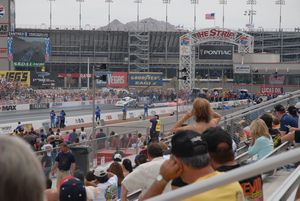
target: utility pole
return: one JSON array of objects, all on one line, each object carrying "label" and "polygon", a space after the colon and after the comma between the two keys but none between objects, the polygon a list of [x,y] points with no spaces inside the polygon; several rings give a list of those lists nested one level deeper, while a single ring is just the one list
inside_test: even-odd
[{"label": "utility pole", "polygon": [[95,138],[95,105],[96,93],[96,89],[95,74],[95,67],[93,64],[93,72],[92,76],[93,88],[93,106],[92,121],[92,137]]}]

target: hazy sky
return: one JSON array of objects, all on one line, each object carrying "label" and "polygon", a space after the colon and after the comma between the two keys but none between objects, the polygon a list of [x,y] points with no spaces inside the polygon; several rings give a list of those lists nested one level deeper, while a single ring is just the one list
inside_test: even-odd
[{"label": "hazy sky", "polygon": [[[45,0],[16,0],[16,19],[17,27],[31,26],[39,26],[43,23],[49,25],[49,1]],[[66,25],[72,27],[78,26],[79,22],[79,3],[74,0],[56,0],[53,4],[53,26]],[[279,6],[275,4],[275,0],[257,0],[257,5],[253,6],[257,13],[254,17],[255,27],[263,27],[267,29],[274,28],[278,28],[279,24]],[[82,23],[83,27],[87,24],[97,27],[106,25],[108,21],[107,16],[108,10],[108,6],[105,0],[86,0],[82,5]],[[186,28],[193,28],[193,7],[189,0],[171,0],[169,7],[169,22],[175,25],[182,25]],[[228,4],[225,7],[225,27],[232,28],[244,28],[248,21],[248,17],[244,15],[244,11],[251,7],[246,4],[246,0],[228,0]],[[205,20],[205,13],[216,13],[216,26],[222,26],[222,7],[219,3],[219,0],[199,0],[197,7],[197,28],[210,27],[214,25],[214,20]],[[111,4],[111,19],[117,19],[124,23],[131,21],[136,20],[136,5],[133,0],[112,0],[115,2]],[[291,28],[300,27],[300,0],[286,0],[286,4],[282,8],[282,28]],[[165,7],[161,0],[144,0],[140,7],[140,19],[151,17],[160,20],[165,20]]]}]

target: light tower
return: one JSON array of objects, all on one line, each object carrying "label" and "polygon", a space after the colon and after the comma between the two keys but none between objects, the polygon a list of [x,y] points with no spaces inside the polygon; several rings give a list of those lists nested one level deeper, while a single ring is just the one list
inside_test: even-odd
[{"label": "light tower", "polygon": [[139,20],[140,22],[139,10],[140,8],[139,7],[142,2],[142,0],[134,0],[134,3],[138,4],[137,5],[137,31],[139,31]]},{"label": "light tower", "polygon": [[48,0],[50,5],[50,20],[49,18],[50,22],[50,29],[52,29],[52,3],[56,0]]},{"label": "light tower", "polygon": [[165,4],[166,8],[166,17],[165,32],[166,30],[165,37],[165,61],[167,61],[168,47],[168,43],[167,38],[168,40],[167,36],[168,26],[168,5],[170,4],[171,0],[163,0],[163,4]]},{"label": "light tower", "polygon": [[249,17],[249,28],[254,28],[253,16],[256,15],[256,12],[253,8],[254,4],[255,6],[257,2],[255,1],[257,0],[247,0],[246,4],[249,5],[251,5],[251,8],[249,10],[245,11],[244,15],[248,15]]},{"label": "light tower", "polygon": [[110,30],[111,15],[110,11],[111,9],[111,3],[113,3],[113,0],[105,0],[105,1],[108,5],[108,30]]},{"label": "light tower", "polygon": [[225,19],[225,5],[227,5],[227,0],[219,0],[219,2],[222,6],[222,29],[224,29]]},{"label": "light tower", "polygon": [[191,0],[191,4],[195,5],[194,6],[194,31],[196,31],[196,23],[197,19],[196,14],[196,5],[199,4],[199,0]]},{"label": "light tower", "polygon": [[285,0],[276,0],[275,3],[277,5],[279,5],[280,9],[279,25],[279,31],[281,31],[282,19],[282,6],[285,5]]},{"label": "light tower", "polygon": [[81,25],[82,21],[82,16],[81,12],[82,8],[81,10],[81,4],[85,1],[83,0],[76,0],[79,4],[79,28],[81,31],[82,27]]},{"label": "light tower", "polygon": [[280,59],[282,63],[283,59],[283,41],[282,26],[282,6],[285,5],[285,0],[276,0],[275,3],[277,5],[279,5],[280,9],[279,24],[279,31],[281,44],[280,45]]}]

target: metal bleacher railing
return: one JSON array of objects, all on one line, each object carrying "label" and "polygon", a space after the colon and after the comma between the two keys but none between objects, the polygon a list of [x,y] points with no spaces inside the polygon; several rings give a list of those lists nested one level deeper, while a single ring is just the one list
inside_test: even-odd
[{"label": "metal bleacher railing", "polygon": [[293,172],[291,175],[289,175],[279,188],[275,189],[273,194],[269,197],[267,201],[284,201],[288,200],[291,195],[299,186],[300,182],[300,166],[298,166]]},{"label": "metal bleacher railing", "polygon": [[[74,143],[69,145],[71,149],[75,147],[84,147],[88,148],[88,156],[89,160],[88,169],[94,168],[98,165],[103,164],[112,160],[112,157],[115,152],[122,152],[124,156],[129,156],[138,154],[140,150],[141,146],[138,146],[140,142],[138,138],[138,134],[141,130],[140,131],[135,129],[127,130],[123,132],[116,133],[115,135],[110,135],[109,131],[112,131],[108,129],[103,129],[106,136],[95,138],[94,136],[92,139],[88,140],[78,143]],[[59,150],[58,146],[50,150],[44,150],[35,152],[38,158],[42,159],[43,155],[50,151],[53,156],[53,161],[56,154]],[[57,143],[54,142],[53,144],[59,144],[59,142],[63,140],[64,137],[54,136],[54,140],[50,141],[57,141]],[[147,132],[147,128],[144,128],[143,137],[146,137],[145,134]]]},{"label": "metal bleacher railing", "polygon": [[[285,142],[283,143],[267,155],[260,159],[261,160],[263,160],[270,157],[283,152],[288,148],[289,144],[288,142]],[[248,153],[248,151],[246,151],[242,153],[238,155],[238,156],[234,159],[240,163],[242,163],[250,159],[251,159],[252,155],[251,157]]]},{"label": "metal bleacher railing", "polygon": [[182,200],[188,197],[190,197],[227,184],[241,180],[252,177],[259,174],[270,171],[287,164],[292,163],[299,161],[299,148],[280,154],[248,165],[247,165],[237,169],[232,170],[221,175],[205,180],[205,181],[189,185],[185,187],[180,188],[174,191],[157,196],[153,198],[149,199],[149,201],[154,201],[158,200],[163,201],[176,201]]},{"label": "metal bleacher railing", "polygon": [[235,126],[236,122],[238,122],[241,120],[245,120],[248,124],[252,123],[250,122],[266,112],[271,112],[274,110],[274,106],[278,104],[283,104],[281,105],[287,106],[300,102],[300,90],[298,90],[291,93],[285,95],[281,97],[278,97],[265,102],[263,102],[259,104],[250,106],[244,109],[234,112],[223,117],[220,123],[219,124],[230,133],[235,133],[237,128]]},{"label": "metal bleacher railing", "polygon": [[[206,180],[203,182],[196,183],[165,194],[149,199],[151,201],[158,200],[162,201],[181,200],[226,184],[252,177],[253,176],[275,170],[287,164],[300,161],[298,154],[300,149],[296,149],[285,151],[289,143],[285,142],[259,161],[225,173],[223,175]],[[264,113],[272,111],[275,105],[280,104],[286,106],[300,102],[300,90],[288,94],[257,105],[254,105],[249,107],[225,116],[221,119],[220,125],[227,129],[230,133],[234,133],[233,123],[243,119],[250,123],[250,122]],[[268,199],[271,200],[286,200],[285,198],[290,196],[289,191],[294,190],[300,182],[300,174],[295,172],[294,175],[291,175],[294,181],[286,191],[281,192],[284,199]],[[246,147],[242,146],[240,152],[240,154],[236,159],[247,157],[247,152],[242,152],[246,150]],[[297,179],[293,178],[297,177]]]}]

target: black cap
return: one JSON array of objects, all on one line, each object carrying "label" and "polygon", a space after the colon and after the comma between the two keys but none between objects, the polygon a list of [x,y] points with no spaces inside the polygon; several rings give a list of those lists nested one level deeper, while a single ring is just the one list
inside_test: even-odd
[{"label": "black cap", "polygon": [[177,133],[172,137],[171,144],[172,144],[171,153],[177,157],[185,158],[194,156],[206,154],[208,153],[207,144],[205,141],[203,141],[200,134],[194,131],[188,131],[181,131]]},{"label": "black cap", "polygon": [[285,112],[285,109],[283,105],[279,104],[274,107],[274,108],[276,112]]},{"label": "black cap", "polygon": [[67,180],[60,186],[59,200],[62,201],[86,201],[86,192],[85,188],[83,184],[79,179],[75,178],[71,178]]},{"label": "black cap", "polygon": [[227,132],[220,127],[213,127],[215,128],[210,128],[205,131],[201,136],[203,140],[207,142],[208,148],[208,152],[213,153],[215,153],[221,151],[225,151],[224,149],[220,150],[220,149],[219,145],[223,143],[227,145],[228,146],[222,146],[222,148],[226,147],[226,149],[231,150],[232,150],[232,142],[233,144],[232,137]]}]

